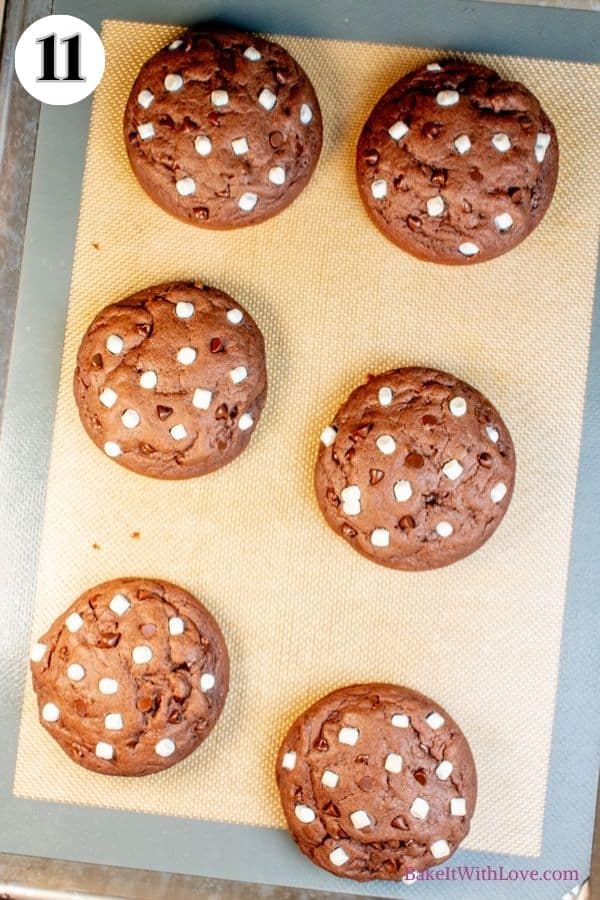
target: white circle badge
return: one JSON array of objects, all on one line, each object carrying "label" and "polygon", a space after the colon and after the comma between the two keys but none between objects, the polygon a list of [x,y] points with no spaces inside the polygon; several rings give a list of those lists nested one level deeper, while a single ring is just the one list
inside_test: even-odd
[{"label": "white circle badge", "polygon": [[100,37],[92,27],[80,18],[68,15],[51,15],[37,20],[25,30],[18,41],[15,53],[15,67],[17,76],[24,89],[35,98],[43,103],[53,105],[71,105],[83,99],[93,92],[100,82],[104,72],[105,62],[105,51]]}]

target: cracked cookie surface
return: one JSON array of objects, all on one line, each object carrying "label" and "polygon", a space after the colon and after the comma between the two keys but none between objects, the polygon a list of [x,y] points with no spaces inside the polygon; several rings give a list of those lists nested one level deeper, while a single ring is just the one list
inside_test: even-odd
[{"label": "cracked cookie surface", "polygon": [[124,137],[132,169],[149,196],[166,211],[183,220],[202,227],[225,229],[260,223],[286,208],[306,186],[318,161],[322,143],[322,121],[317,97],[305,72],[283,47],[258,36],[234,29],[218,28],[186,33],[149,59],[142,67],[133,86],[124,115]]},{"label": "cracked cookie surface", "polygon": [[501,255],[516,246],[539,224],[552,199],[558,175],[558,145],[555,129],[534,95],[520,83],[505,81],[493,70],[476,64],[445,60],[419,68],[393,85],[374,107],[359,137],[356,160],[358,186],[365,207],[380,230],[397,245],[421,259],[446,264],[473,264]]},{"label": "cracked cookie surface", "polygon": [[516,459],[510,432],[495,408],[477,390],[452,375],[434,369],[409,367],[374,376],[353,392],[323,432],[315,469],[315,490],[321,510],[330,527],[357,551],[375,562],[397,569],[416,570],[432,569],[453,563],[479,548],[497,529],[510,503],[515,479]]},{"label": "cracked cookie surface", "polygon": [[422,870],[448,860],[468,833],[476,802],[477,783],[475,766],[468,743],[455,721],[436,703],[409,688],[377,683],[343,687],[320,699],[296,720],[282,743],[276,762],[276,776],[288,828],[299,847],[313,862],[339,876],[359,880],[399,880],[412,870]]},{"label": "cracked cookie surface", "polygon": [[74,392],[82,423],[93,441],[112,459],[138,473],[168,480],[205,475],[230,462],[246,448],[257,424],[266,399],[267,380],[263,336],[250,315],[226,293],[197,283],[176,282],[150,287],[103,309],[89,326],[79,349],[74,380]]},{"label": "cracked cookie surface", "polygon": [[41,723],[73,761],[101,774],[131,776],[151,774],[167,768],[186,757],[207,737],[220,715],[228,691],[229,665],[227,649],[217,622],[205,607],[186,591],[168,582],[126,577],[107,582],[84,592],[32,647],[30,664]]}]

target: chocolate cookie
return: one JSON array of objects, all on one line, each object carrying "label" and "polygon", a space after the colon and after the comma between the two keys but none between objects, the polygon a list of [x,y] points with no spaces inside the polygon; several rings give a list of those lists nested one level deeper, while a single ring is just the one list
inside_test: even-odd
[{"label": "chocolate cookie", "polygon": [[520,83],[506,81],[488,67],[457,61],[444,61],[419,68],[393,85],[375,106],[361,133],[357,150],[357,175],[360,194],[370,216],[385,235],[403,249],[424,260],[449,264],[470,264],[494,258],[516,246],[538,225],[551,202],[558,174],[558,145],[554,127],[535,97]]},{"label": "chocolate cookie", "polygon": [[175,479],[204,475],[230,462],[247,447],[265,402],[267,386],[263,336],[249,314],[223,292],[200,284],[172,283],[148,288],[101,310],[83,337],[79,350],[73,388],[83,424],[93,441],[110,457],[135,472],[160,478]]},{"label": "chocolate cookie", "polygon": [[455,562],[480,547],[494,532],[509,506],[515,477],[515,455],[510,433],[495,408],[475,389],[451,375],[436,370],[415,367],[393,370],[371,378],[352,393],[322,434],[315,474],[317,499],[328,524],[355,549],[373,561],[397,569],[418,570],[435,568]]},{"label": "chocolate cookie", "polygon": [[229,667],[227,650],[220,630],[212,615],[190,593],[172,584],[137,578],[126,578],[106,582],[85,592],[50,628],[31,649],[31,670],[42,724],[72,760],[101,774],[135,776],[158,772],[185,758],[209,735],[222,710],[228,690]]},{"label": "chocolate cookie", "polygon": [[297,845],[313,862],[336,875],[357,880],[399,880],[412,871],[419,871],[448,860],[468,833],[476,802],[477,783],[475,767],[468,743],[454,720],[437,704],[411,689],[388,684],[368,684],[343,687],[320,699],[297,719],[281,745],[277,760],[276,775],[287,824]]},{"label": "chocolate cookie", "polygon": [[322,142],[322,121],[318,101],[307,75],[284,48],[259,36],[236,30],[223,28],[188,32],[149,59],[136,78],[124,113],[124,136],[132,169],[149,196],[166,211],[187,222],[204,227],[226,229],[259,223],[284,210],[298,195],[308,182],[318,161]]}]

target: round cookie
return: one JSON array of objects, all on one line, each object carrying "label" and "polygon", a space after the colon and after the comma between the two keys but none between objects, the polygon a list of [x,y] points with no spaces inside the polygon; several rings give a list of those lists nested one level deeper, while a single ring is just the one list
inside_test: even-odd
[{"label": "round cookie", "polygon": [[510,433],[495,408],[475,389],[452,375],[432,369],[414,367],[398,369],[370,377],[367,383],[357,388],[340,408],[332,423],[323,430],[315,471],[315,486],[319,505],[329,525],[356,550],[373,561],[396,569],[419,570],[436,568],[455,562],[479,548],[495,531],[508,508],[514,485],[516,462]]},{"label": "round cookie", "polygon": [[319,700],[298,718],[281,744],[276,766],[276,776],[288,828],[300,849],[316,864],[336,875],[360,881],[379,879],[396,881],[413,871],[420,871],[448,860],[468,833],[476,802],[477,782],[475,767],[470,748],[456,722],[436,703],[408,688],[387,684],[365,684],[340,688]]},{"label": "round cookie", "polygon": [[142,67],[131,90],[124,116],[124,136],[132,169],[148,195],[168,213],[198,226],[225,229],[257,224],[282,211],[296,198],[308,182],[317,163],[322,145],[322,120],[317,97],[307,75],[284,48],[259,36],[232,29],[217,28],[186,33],[150,58]]},{"label": "round cookie", "polygon": [[31,649],[31,670],[42,724],[72,760],[90,770],[109,775],[136,776],[158,772],[187,757],[209,734],[221,713],[228,690],[229,670],[228,654],[221,631],[212,615],[188,592],[173,584],[138,578],[126,578],[106,582],[85,592],[50,628]]},{"label": "round cookie", "polygon": [[520,83],[506,81],[488,67],[459,61],[444,61],[424,66],[396,82],[376,104],[359,137],[356,162],[358,185],[365,207],[383,234],[403,249],[424,260],[448,264],[472,264],[496,257],[515,247],[538,225],[551,202],[558,174],[558,145],[555,129],[534,95]]},{"label": "round cookie", "polygon": [[89,326],[79,349],[74,379],[74,392],[83,426],[97,446],[120,464],[138,473],[166,479],[187,478],[207,474],[230,462],[247,447],[258,421],[266,399],[267,383],[263,336],[249,314],[224,292],[196,283],[173,283],[150,287],[103,309]]}]

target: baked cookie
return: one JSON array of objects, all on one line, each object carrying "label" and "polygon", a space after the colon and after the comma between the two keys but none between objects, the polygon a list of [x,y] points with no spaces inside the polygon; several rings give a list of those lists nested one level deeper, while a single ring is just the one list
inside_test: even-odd
[{"label": "baked cookie", "polygon": [[447,60],[422,67],[396,82],[377,103],[359,137],[356,162],[359,191],[370,216],[385,235],[403,249],[424,260],[449,264],[474,264],[501,255],[516,246],[538,225],[551,202],[558,174],[558,144],[554,127],[535,97],[521,83],[505,81],[490,68],[470,63]]},{"label": "baked cookie", "polygon": [[318,161],[322,142],[322,121],[317,97],[307,75],[285,49],[256,35],[232,29],[220,28],[188,32],[152,57],[140,68],[124,112],[124,136],[131,165],[140,183],[152,199],[166,211],[189,223],[210,228],[225,229],[260,223],[285,209],[306,186]]},{"label": "baked cookie", "polygon": [[315,470],[315,485],[319,505],[329,525],[361,554],[378,563],[397,569],[418,570],[437,568],[459,560],[480,547],[495,531],[507,510],[513,490],[516,462],[510,433],[495,408],[475,389],[449,374],[432,369],[412,367],[394,370],[372,377],[352,393],[323,432]]},{"label": "baked cookie", "polygon": [[439,705],[411,689],[388,684],[364,684],[340,688],[316,702],[293,723],[279,750],[275,772],[287,825],[300,849],[316,864],[337,875],[359,881],[375,880],[399,880],[412,871],[420,871],[448,860],[468,833],[476,802],[477,780],[473,758],[468,743],[455,721]]},{"label": "baked cookie", "polygon": [[249,314],[224,292],[196,283],[173,283],[150,287],[103,309],[90,325],[80,345],[74,379],[74,392],[83,426],[97,446],[126,468],[139,473],[165,479],[187,478],[207,474],[230,462],[247,447],[266,400],[267,383],[263,336]]},{"label": "baked cookie", "polygon": [[106,582],[85,592],[50,628],[31,649],[31,670],[42,724],[71,759],[90,770],[109,775],[136,776],[158,772],[185,758],[209,735],[222,710],[228,690],[229,667],[227,650],[220,630],[213,616],[188,592],[173,584],[138,578],[126,578]]}]

